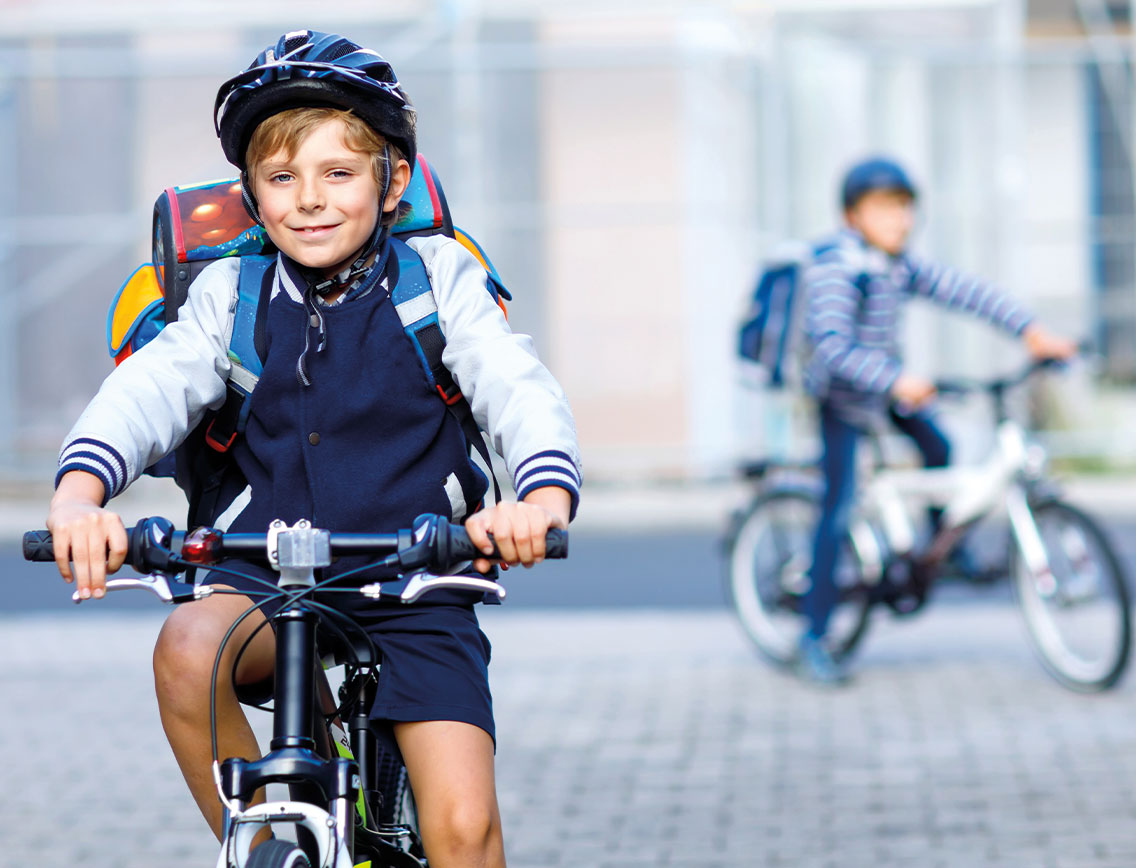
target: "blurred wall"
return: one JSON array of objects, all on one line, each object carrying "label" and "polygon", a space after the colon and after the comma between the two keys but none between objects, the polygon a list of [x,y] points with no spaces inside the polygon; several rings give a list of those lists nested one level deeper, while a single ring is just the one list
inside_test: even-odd
[{"label": "blurred wall", "polygon": [[[867,152],[891,152],[911,166],[925,195],[917,249],[1002,281],[1070,335],[1096,332],[1102,323],[1093,246],[1103,237],[1094,216],[1094,171],[1096,132],[1086,71],[1099,61],[1075,29],[1038,37],[1028,5],[1018,0],[865,3],[822,0],[682,3],[590,0],[566,6],[523,0],[320,4],[248,2],[234,9],[216,4],[0,0],[0,156],[8,176],[0,188],[0,291],[16,314],[0,327],[0,469],[8,475],[48,473],[57,444],[110,366],[102,338],[106,302],[147,250],[150,206],[163,187],[230,175],[209,124],[216,87],[280,32],[299,26],[341,30],[390,58],[419,108],[421,147],[439,169],[456,219],[482,241],[516,296],[510,314],[515,328],[532,333],[576,409],[588,478],[701,477],[725,473],[738,455],[762,446],[753,422],[767,401],[737,388],[735,327],[762,256],[778,241],[830,231],[837,224],[836,187],[844,167]],[[979,373],[1013,361],[1017,348],[970,323],[913,307],[908,320],[911,365],[926,372]],[[1116,237],[1132,251],[1129,214]],[[1115,279],[1115,298],[1127,298],[1133,287]]]}]

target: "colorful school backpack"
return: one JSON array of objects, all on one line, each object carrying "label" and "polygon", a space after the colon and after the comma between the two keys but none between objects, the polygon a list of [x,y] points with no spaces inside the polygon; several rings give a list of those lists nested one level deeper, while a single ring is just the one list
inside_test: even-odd
[{"label": "colorful school backpack", "polygon": [[[251,395],[261,372],[268,281],[277,256],[262,227],[255,223],[244,208],[239,180],[231,179],[191,186],[167,188],[158,198],[153,212],[152,261],[141,266],[129,276],[110,304],[106,330],[108,348],[117,365],[155,337],[167,323],[175,321],[192,282],[211,261],[235,255],[241,259],[233,333],[229,348],[231,369],[225,405],[209,414],[180,447],[144,471],[151,476],[173,477],[189,499],[189,526],[208,525],[216,519],[220,490],[233,465],[227,454],[245,427]],[[504,301],[512,299],[491,262],[475,240],[453,224],[440,181],[422,154],[402,199],[403,215],[393,229],[392,255],[399,256],[399,280],[390,293],[400,320],[417,353],[429,385],[456,416],[471,446],[477,449],[491,474],[490,455],[469,407],[442,361],[445,343],[425,265],[405,240],[410,237],[440,234],[456,239],[476,257],[487,271],[487,290],[504,312]],[[495,493],[500,500],[499,486],[494,478]]]}]

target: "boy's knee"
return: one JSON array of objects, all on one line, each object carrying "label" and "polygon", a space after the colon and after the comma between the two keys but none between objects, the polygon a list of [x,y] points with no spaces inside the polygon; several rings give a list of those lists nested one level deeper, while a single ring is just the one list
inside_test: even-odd
[{"label": "boy's knee", "polygon": [[447,806],[429,822],[425,833],[431,837],[430,849],[440,849],[454,857],[473,860],[479,864],[481,859],[488,857],[498,845],[500,838],[500,827],[495,813],[488,808],[465,803]]},{"label": "boy's knee", "polygon": [[155,644],[153,662],[156,688],[160,697],[170,697],[182,694],[208,691],[214,659],[220,638],[210,618],[195,617],[189,609],[177,609],[165,622]]}]

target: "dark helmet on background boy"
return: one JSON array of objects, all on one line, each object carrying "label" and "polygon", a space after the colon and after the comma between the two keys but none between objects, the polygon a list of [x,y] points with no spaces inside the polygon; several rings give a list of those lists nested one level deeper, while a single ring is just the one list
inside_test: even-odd
[{"label": "dark helmet on background boy", "polygon": [[909,175],[901,165],[892,159],[884,157],[876,157],[859,162],[852,166],[845,175],[841,190],[842,205],[845,211],[853,208],[858,200],[867,193],[876,190],[887,190],[907,193],[913,200],[918,197],[917,189]]},{"label": "dark helmet on background boy", "polygon": [[325,107],[350,110],[399,150],[413,170],[416,154],[416,113],[389,63],[377,53],[336,34],[305,30],[283,34],[276,43],[261,52],[247,69],[222,84],[215,99],[214,124],[227,160],[240,169],[246,207],[259,223],[259,217],[247,175],[246,152],[256,126],[269,117],[292,108]]}]

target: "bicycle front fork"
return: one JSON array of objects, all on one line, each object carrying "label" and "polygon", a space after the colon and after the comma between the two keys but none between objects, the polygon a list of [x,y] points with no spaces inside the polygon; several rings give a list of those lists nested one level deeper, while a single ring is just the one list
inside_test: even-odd
[{"label": "bicycle front fork", "polygon": [[1012,533],[1022,558],[1023,563],[1040,592],[1044,595],[1052,593],[1056,587],[1056,580],[1049,562],[1044,542],[1030,506],[1025,489],[1020,485],[1012,485],[1006,493],[1006,506]]},{"label": "bicycle front fork", "polygon": [[[359,765],[352,759],[342,757],[329,761],[316,754],[313,738],[316,613],[297,604],[276,615],[277,662],[275,688],[274,733],[268,754],[257,761],[227,758],[216,773],[219,792],[225,811],[224,844],[217,868],[242,868],[253,839],[263,826],[281,822],[295,823],[309,831],[318,846],[320,865],[351,868],[354,825],[354,803],[360,787]],[[330,812],[320,806],[298,801],[271,802],[246,808],[257,791],[271,783],[308,783],[318,790]]]}]

